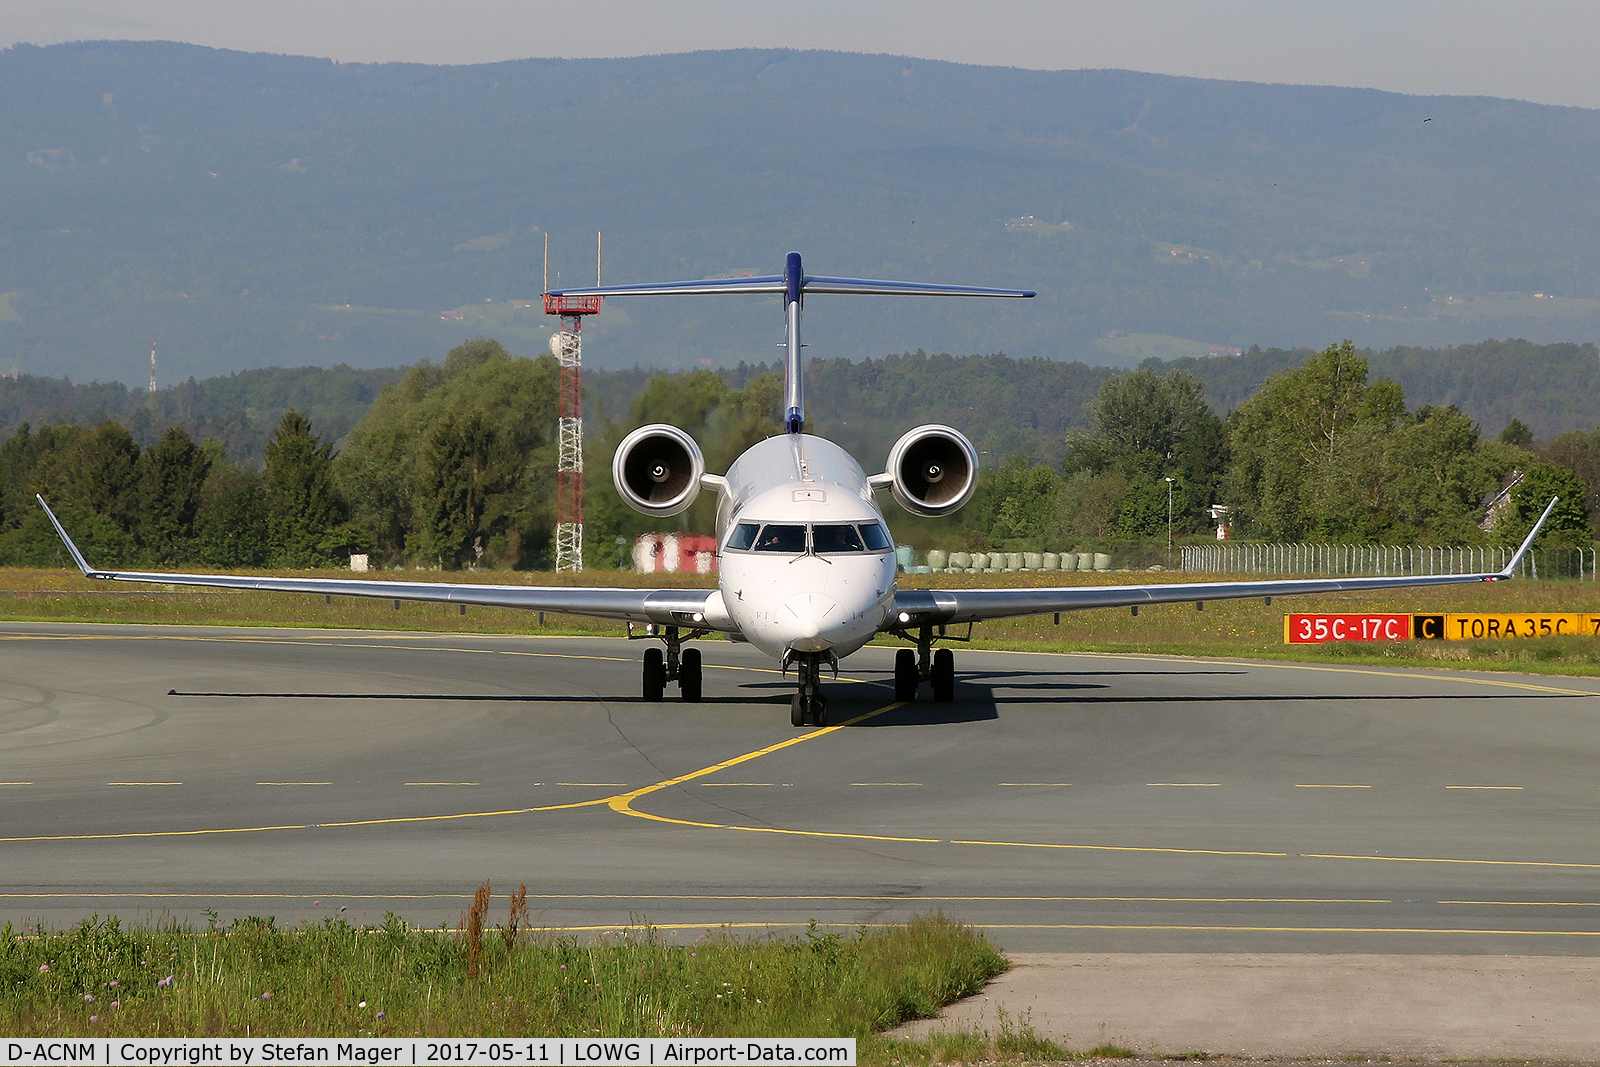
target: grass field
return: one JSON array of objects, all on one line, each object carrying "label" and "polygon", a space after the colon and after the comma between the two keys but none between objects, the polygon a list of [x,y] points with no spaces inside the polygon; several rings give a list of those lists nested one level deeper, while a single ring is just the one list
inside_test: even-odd
[{"label": "grass field", "polygon": [[1068,1054],[1019,1025],[925,1041],[907,1041],[877,1036],[904,1021],[934,1016],[943,1005],[974,993],[1009,964],[981,934],[938,915],[846,936],[812,930],[802,936],[738,937],[716,930],[687,945],[669,944],[645,925],[587,942],[526,929],[525,890],[505,899],[506,922],[492,924],[487,884],[455,930],[417,931],[391,915],[381,927],[359,928],[337,919],[282,930],[269,918],[249,918],[199,931],[172,925],[124,928],[116,919],[92,918],[67,931],[0,931],[0,1033],[33,1037],[190,1036],[357,1036],[856,1037],[861,1063],[1060,1058]]},{"label": "grass field", "polygon": [[[1261,599],[1207,602],[1203,612],[1190,604],[1143,607],[1137,617],[1120,608],[1064,613],[1058,626],[1049,615],[983,623],[974,628],[973,647],[1051,651],[1087,651],[1284,659],[1502,670],[1574,675],[1600,675],[1600,640],[1588,637],[1287,646],[1282,642],[1285,613],[1345,612],[1464,613],[1600,611],[1600,582],[1518,580],[1376,594],[1277,598],[1269,607]],[[0,568],[0,618],[13,620],[232,625],[553,634],[621,634],[619,623],[473,606],[462,616],[455,606],[335,597],[330,604],[315,596],[152,587],[88,581],[72,570]],[[711,576],[590,572],[583,574],[394,572],[381,577],[532,585],[711,586]],[[1102,584],[1216,579],[1215,575],[1128,573],[1092,574],[1005,574],[1004,585]],[[904,587],[982,587],[1002,584],[992,575],[908,575],[901,578]],[[302,572],[327,576],[340,572]]]}]

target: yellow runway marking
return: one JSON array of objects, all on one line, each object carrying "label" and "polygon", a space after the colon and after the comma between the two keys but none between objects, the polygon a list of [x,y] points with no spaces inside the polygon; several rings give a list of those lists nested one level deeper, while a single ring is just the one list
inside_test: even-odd
[{"label": "yellow runway marking", "polygon": [[1444,905],[1483,906],[1526,907],[1600,907],[1600,902],[1594,901],[1577,902],[1565,901],[1540,902],[1520,901],[1480,901],[1442,900],[1437,903]]},{"label": "yellow runway marking", "polygon": [[1051,788],[1068,787],[1073,784],[1069,782],[1000,782],[997,786],[1004,787],[1032,787]]},{"label": "yellow runway marking", "polygon": [[851,787],[921,787],[923,783],[913,782],[852,782]]},{"label": "yellow runway marking", "polygon": [[132,787],[169,787],[182,786],[183,782],[163,781],[150,781],[146,782],[128,781],[107,782],[107,786]]},{"label": "yellow runway marking", "polygon": [[1150,782],[1145,784],[1149,787],[1194,788],[1205,788],[1220,787],[1222,783],[1208,782]]},{"label": "yellow runway marking", "polygon": [[325,781],[321,782],[302,781],[268,782],[255,782],[256,786],[279,787],[300,787],[323,786],[330,786],[334,783]]},{"label": "yellow runway marking", "polygon": [[1294,788],[1315,789],[1369,789],[1373,786],[1362,784],[1329,784],[1308,783],[1304,784],[1296,784]]},{"label": "yellow runway marking", "polygon": [[1517,786],[1473,785],[1445,785],[1446,790],[1467,790],[1490,791],[1521,791],[1525,787]]},{"label": "yellow runway marking", "polygon": [[477,787],[481,783],[473,782],[407,782],[403,785],[410,787]]},{"label": "yellow runway marking", "polygon": [[1288,853],[1278,852],[1241,851],[1142,846],[1121,846],[1072,843],[1052,843],[974,840],[951,840],[950,844],[963,845],[1068,850],[1171,854],[1184,855],[1204,855],[1271,858],[1288,858]]},{"label": "yellow runway marking", "polygon": [[36,783],[29,781],[11,781],[9,782],[0,782],[0,787],[12,787],[31,786]]},{"label": "yellow runway marking", "polygon": [[776,783],[766,782],[702,782],[698,785],[703,788],[714,787],[748,787],[752,788],[763,787],[776,787]]},{"label": "yellow runway marking", "polygon": [[555,786],[566,787],[597,788],[626,788],[628,783],[608,782],[555,782]]},{"label": "yellow runway marking", "polygon": [[1600,863],[1452,858],[1412,857],[1371,855],[1317,854],[1299,854],[1300,858],[1332,860],[1427,864],[1441,864],[1591,870],[1600,870]]}]

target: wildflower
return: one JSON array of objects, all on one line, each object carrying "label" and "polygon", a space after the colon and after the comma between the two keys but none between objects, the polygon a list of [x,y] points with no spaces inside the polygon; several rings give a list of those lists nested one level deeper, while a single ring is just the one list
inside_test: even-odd
[{"label": "wildflower", "polygon": [[85,1002],[94,1002],[96,997],[92,994],[84,994],[83,998]]},{"label": "wildflower", "polygon": [[115,1000],[109,1003],[110,1009],[115,1010],[120,1009],[120,1000]]},{"label": "wildflower", "polygon": [[112,980],[106,984],[106,988],[117,988],[120,984],[119,980]]},{"label": "wildflower", "polygon": [[381,1020],[385,1018],[386,1012],[380,1011],[376,1013],[376,1019]]},{"label": "wildflower", "polygon": [[363,1009],[367,1007],[367,1001],[363,1000],[359,1002],[358,1007]]},{"label": "wildflower", "polygon": [[157,982],[158,987],[168,987],[172,985],[174,980],[174,975],[170,974]]},{"label": "wildflower", "polygon": [[89,1019],[90,1023],[96,1023],[100,1020],[98,1015],[91,1015]]},{"label": "wildflower", "polygon": [[313,900],[312,905],[315,906],[320,905],[320,900]]},{"label": "wildflower", "polygon": [[337,910],[341,913],[347,910],[346,906],[341,905]]},{"label": "wildflower", "polygon": [[41,964],[39,969],[39,973],[47,973],[50,969],[48,964]]},{"label": "wildflower", "polygon": [[260,1000],[265,1001],[270,1000],[273,994],[271,989],[264,991],[260,996]]}]

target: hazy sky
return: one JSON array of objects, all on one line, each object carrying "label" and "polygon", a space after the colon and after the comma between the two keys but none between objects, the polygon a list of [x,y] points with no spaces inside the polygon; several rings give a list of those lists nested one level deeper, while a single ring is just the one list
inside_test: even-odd
[{"label": "hazy sky", "polygon": [[539,56],[623,56],[751,46],[832,49],[1044,69],[1111,68],[1256,81],[1363,86],[1403,92],[1505,96],[1553,104],[1600,107],[1600,80],[1593,67],[1600,50],[1600,6],[1592,0],[1102,0],[808,0],[790,4],[751,0],[449,0],[0,0],[0,45],[94,39],[167,39],[241,50],[325,56],[344,61],[404,61],[456,64]]}]

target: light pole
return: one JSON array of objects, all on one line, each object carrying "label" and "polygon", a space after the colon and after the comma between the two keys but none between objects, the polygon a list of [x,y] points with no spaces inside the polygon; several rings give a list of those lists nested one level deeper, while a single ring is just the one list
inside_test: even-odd
[{"label": "light pole", "polygon": [[1168,487],[1167,547],[1168,568],[1170,571],[1172,564],[1173,540],[1173,487],[1174,479],[1171,475],[1164,477]]}]

